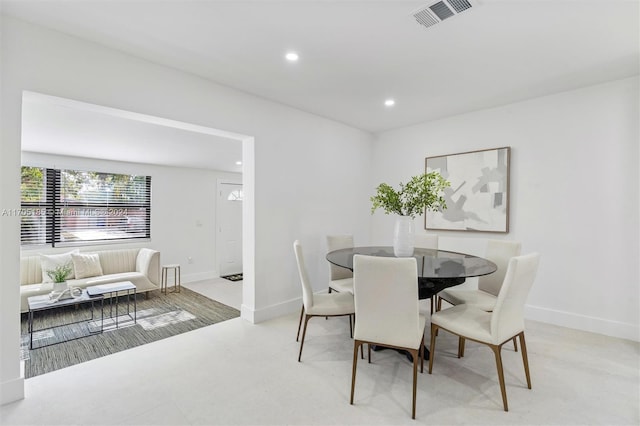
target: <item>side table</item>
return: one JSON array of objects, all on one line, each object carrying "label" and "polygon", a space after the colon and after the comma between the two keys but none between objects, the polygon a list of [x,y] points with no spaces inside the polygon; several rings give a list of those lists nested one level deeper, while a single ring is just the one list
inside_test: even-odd
[{"label": "side table", "polygon": [[173,270],[173,279],[174,289],[170,292],[175,292],[179,293],[181,290],[180,264],[168,264],[166,265],[162,265],[161,270],[161,292],[165,294],[167,293],[168,283],[168,274],[170,270]]},{"label": "side table", "polygon": [[[101,296],[105,299],[109,299],[109,305],[110,309],[109,318],[115,318],[115,323],[117,329],[119,326],[118,293],[122,293],[126,292],[127,306],[127,316],[137,323],[137,287],[129,281],[97,285],[87,287],[86,290],[89,296]],[[134,304],[133,316],[131,316],[130,306],[131,292],[132,292]],[[114,299],[116,308],[115,317],[113,314],[113,309]]]}]

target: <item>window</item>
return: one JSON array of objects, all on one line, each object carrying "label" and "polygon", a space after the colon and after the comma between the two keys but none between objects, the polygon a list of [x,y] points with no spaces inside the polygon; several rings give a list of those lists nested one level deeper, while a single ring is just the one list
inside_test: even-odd
[{"label": "window", "polygon": [[229,201],[243,201],[243,190],[234,190],[230,192],[227,199]]},{"label": "window", "polygon": [[21,196],[21,245],[77,245],[91,242],[150,238],[151,192],[151,176],[144,176],[30,167],[22,167]]}]

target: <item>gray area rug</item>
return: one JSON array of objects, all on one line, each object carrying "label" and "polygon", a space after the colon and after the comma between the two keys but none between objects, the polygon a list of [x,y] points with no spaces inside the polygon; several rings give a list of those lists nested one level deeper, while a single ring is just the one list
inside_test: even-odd
[{"label": "gray area rug", "polygon": [[[99,302],[95,305],[91,321],[91,304],[86,304],[36,313],[34,319],[34,330],[41,330],[34,333],[33,342],[34,349],[29,349],[29,334],[26,314],[22,314],[21,356],[25,363],[25,379],[148,343],[237,317],[241,314],[237,309],[228,306],[183,287],[180,293],[162,294],[158,291],[152,292],[145,298],[139,294],[137,298],[137,324],[133,319],[133,299],[130,305],[131,316],[127,315],[127,299],[119,298],[118,325],[116,329],[115,318],[109,318],[109,304],[105,301],[104,312],[105,316],[103,333],[90,334],[100,330],[101,317]],[[50,345],[65,340],[69,341]]]}]

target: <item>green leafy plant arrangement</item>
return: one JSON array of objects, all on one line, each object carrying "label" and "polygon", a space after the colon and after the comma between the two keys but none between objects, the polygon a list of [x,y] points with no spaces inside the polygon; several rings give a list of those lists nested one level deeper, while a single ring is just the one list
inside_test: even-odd
[{"label": "green leafy plant arrangement", "polygon": [[52,279],[54,283],[61,283],[66,281],[66,279],[71,273],[73,269],[71,263],[66,263],[68,264],[58,266],[52,270],[47,270],[46,272],[48,276]]},{"label": "green leafy plant arrangement", "polygon": [[407,184],[400,183],[400,189],[397,191],[389,185],[385,183],[381,183],[376,189],[376,195],[371,197],[372,205],[371,213],[373,214],[378,208],[382,208],[386,214],[392,213],[413,218],[421,214],[426,210],[435,211],[447,208],[443,195],[444,189],[450,186],[450,182],[443,178],[439,173],[435,171],[412,177]]}]

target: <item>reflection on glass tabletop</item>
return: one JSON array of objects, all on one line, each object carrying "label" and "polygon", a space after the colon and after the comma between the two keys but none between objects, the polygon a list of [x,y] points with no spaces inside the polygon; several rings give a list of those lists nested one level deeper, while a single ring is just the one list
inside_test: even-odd
[{"label": "reflection on glass tabletop", "polygon": [[[474,255],[443,250],[420,248],[415,248],[413,255],[417,262],[419,278],[456,278],[480,276],[490,274],[497,270],[497,266],[489,260]],[[356,254],[385,257],[395,257],[392,246],[372,246],[370,247],[356,247],[337,250],[328,253],[326,258],[330,263],[353,270],[353,256]]]}]

